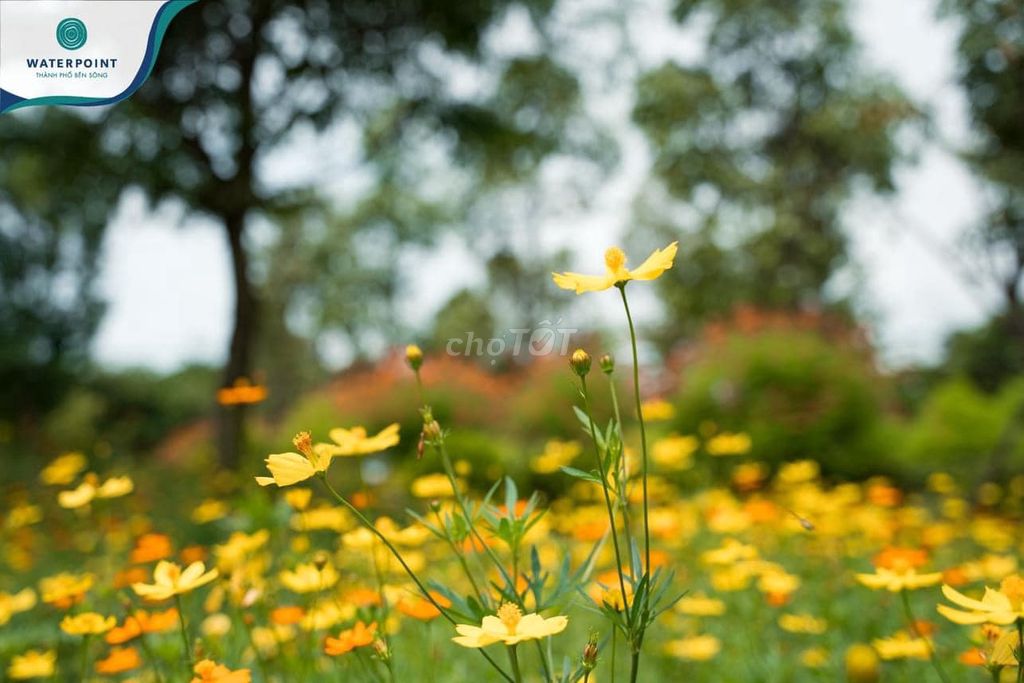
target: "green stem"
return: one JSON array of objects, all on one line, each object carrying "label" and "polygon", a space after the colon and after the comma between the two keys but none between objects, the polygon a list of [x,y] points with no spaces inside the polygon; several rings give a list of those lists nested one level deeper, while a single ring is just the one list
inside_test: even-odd
[{"label": "green stem", "polygon": [[610,679],[611,683],[614,683],[616,675],[616,662],[617,640],[617,627],[613,626],[612,631],[611,646],[610,669]]},{"label": "green stem", "polygon": [[[635,406],[641,435],[643,511],[644,541],[645,563],[645,574],[650,578],[651,570],[650,537],[648,487],[648,457],[645,422],[642,413],[640,390],[637,340],[633,321],[625,291],[625,283],[618,285],[627,318],[629,328],[632,354]],[[650,595],[649,585],[645,594]]]},{"label": "green stem", "polygon": [[435,509],[435,516],[438,522],[438,528],[444,530],[444,537],[453,553],[457,558],[466,576],[469,581],[476,596],[484,606],[490,608],[490,597],[483,593],[480,589],[467,562],[463,552],[458,547],[448,532],[448,529],[441,517],[439,512]]},{"label": "green stem", "polygon": [[[908,590],[904,589],[900,591],[905,614],[911,633],[916,637],[924,641],[926,644],[932,665],[941,680],[945,683],[950,683],[950,680],[946,674],[940,663],[936,652],[930,641],[921,634],[916,623],[911,606]],[[1022,680],[1018,677],[1018,683]]]},{"label": "green stem", "polygon": [[515,683],[522,683],[522,678],[519,665],[517,653],[517,645],[513,645],[508,647],[509,658],[513,676]]},{"label": "green stem", "polygon": [[594,444],[603,493],[609,518],[610,528],[615,556],[623,606],[623,612],[628,615],[630,613],[622,568],[621,555],[616,528],[616,521],[608,487],[607,477],[600,448],[596,435],[596,429],[591,412],[589,397],[585,376],[581,376],[581,386],[584,405],[588,418],[590,433]]},{"label": "green stem", "polygon": [[149,644],[145,633],[139,633],[139,642],[145,655],[150,662],[157,681],[157,683],[164,683],[164,679],[162,669]]},{"label": "green stem", "polygon": [[631,517],[629,509],[628,486],[628,473],[626,465],[624,446],[622,442],[622,421],[615,383],[612,375],[608,374],[609,384],[615,420],[619,430],[621,451],[619,461],[619,470],[618,477],[621,484],[619,494],[619,505],[623,518],[623,525],[625,536],[625,543],[629,554],[631,577],[635,582],[638,575],[637,568],[633,566],[633,543]]},{"label": "green stem", "polygon": [[[431,594],[423,584],[415,573],[409,566],[395,546],[385,537],[365,515],[334,489],[327,478],[325,473],[320,473],[319,477],[331,494],[355,516],[363,526],[373,533],[387,548],[396,559],[424,597],[453,625],[458,624],[451,615]],[[482,649],[477,649],[481,654],[504,679],[512,683],[513,679],[497,664],[492,657]]]},{"label": "green stem", "polygon": [[638,649],[631,654],[631,664],[630,683],[636,683],[638,679],[640,653]]},{"label": "green stem", "polygon": [[183,643],[185,658],[188,668],[189,675],[193,674],[194,663],[191,645],[187,630],[182,602],[180,594],[175,594],[175,601],[178,612],[180,631]]},{"label": "green stem", "polygon": [[89,664],[88,655],[91,635],[87,634],[83,636],[81,663],[81,679],[83,682],[89,679],[88,672],[89,674],[88,665]]}]

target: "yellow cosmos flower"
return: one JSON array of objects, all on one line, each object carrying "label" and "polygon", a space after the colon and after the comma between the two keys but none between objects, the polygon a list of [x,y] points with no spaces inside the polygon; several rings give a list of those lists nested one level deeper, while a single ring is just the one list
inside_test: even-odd
[{"label": "yellow cosmos flower", "polygon": [[265,461],[272,477],[255,477],[256,482],[261,486],[275,484],[280,487],[287,486],[309,479],[320,472],[324,472],[328,469],[332,456],[328,454],[321,444],[314,445],[311,436],[308,432],[301,432],[293,438],[293,443],[299,452],[292,452],[269,455]]},{"label": "yellow cosmos flower", "polygon": [[505,603],[498,608],[496,616],[485,616],[480,627],[462,624],[455,626],[459,635],[453,638],[454,642],[467,648],[480,648],[498,642],[511,646],[523,641],[544,638],[562,632],[568,625],[568,616],[558,616],[546,619],[536,613],[524,614],[515,604]]},{"label": "yellow cosmos flower", "polygon": [[12,617],[15,614],[27,611],[33,608],[36,603],[36,593],[31,589],[27,588],[13,594],[4,592],[0,592],[0,626],[6,624]]},{"label": "yellow cosmos flower", "polygon": [[706,661],[715,657],[721,649],[721,642],[716,637],[709,635],[702,635],[670,641],[665,645],[666,653],[677,658],[693,661]]},{"label": "yellow cosmos flower", "polygon": [[94,585],[95,577],[91,574],[76,575],[68,573],[61,573],[57,575],[41,579],[39,583],[42,602],[64,608],[69,607],[77,601]]},{"label": "yellow cosmos flower", "polygon": [[45,484],[55,486],[63,486],[70,485],[78,474],[82,472],[87,466],[87,459],[81,452],[68,452],[59,456],[49,463],[40,473],[40,480]]},{"label": "yellow cosmos flower", "polygon": [[720,616],[724,614],[726,610],[726,604],[720,600],[706,597],[700,594],[681,598],[675,605],[676,611],[684,615],[705,617],[712,616]]},{"label": "yellow cosmos flower", "polygon": [[131,478],[127,476],[109,478],[100,484],[97,476],[90,472],[77,488],[59,492],[57,498],[59,506],[68,509],[75,509],[83,507],[89,504],[95,499],[105,499],[121,497],[132,492],[134,488],[134,484]]},{"label": "yellow cosmos flower", "polygon": [[7,671],[9,678],[16,680],[25,680],[53,676],[56,668],[57,653],[53,650],[39,651],[31,650],[13,657]]},{"label": "yellow cosmos flower", "polygon": [[568,441],[550,440],[545,444],[544,453],[531,458],[530,466],[533,471],[542,474],[547,474],[559,472],[561,467],[569,465],[582,451],[581,445],[575,441]]},{"label": "yellow cosmos flower", "polygon": [[1003,625],[1013,624],[1019,619],[1024,619],[1024,580],[1018,575],[1013,575],[1003,579],[998,590],[986,587],[982,601],[972,599],[960,593],[948,585],[943,585],[942,590],[944,596],[952,602],[968,611],[957,610],[944,605],[937,605],[938,612],[954,623],[965,625],[988,623]]},{"label": "yellow cosmos flower", "polygon": [[392,423],[374,436],[369,436],[363,427],[357,426],[350,429],[340,428],[331,429],[328,434],[334,444],[324,444],[324,451],[333,457],[338,456],[346,457],[367,455],[383,451],[399,443],[399,423]]},{"label": "yellow cosmos flower", "polygon": [[811,634],[818,635],[826,632],[828,624],[824,619],[819,618],[806,614],[782,614],[778,619],[778,624],[783,630],[791,633],[804,634]]},{"label": "yellow cosmos flower", "polygon": [[891,592],[899,592],[903,590],[911,590],[933,586],[942,582],[942,572],[919,574],[912,568],[901,571],[896,571],[879,567],[874,574],[857,574],[856,579],[863,585],[874,590],[887,590]]},{"label": "yellow cosmos flower", "polygon": [[877,652],[880,658],[887,661],[903,659],[913,659],[926,660],[930,658],[931,647],[927,639],[914,637],[902,631],[891,637],[872,641],[872,645]]},{"label": "yellow cosmos flower", "polygon": [[325,565],[322,570],[317,568],[313,563],[299,564],[293,571],[285,570],[280,572],[279,577],[281,584],[293,592],[301,594],[324,590],[333,587],[337,582],[339,578],[337,571],[329,564]]},{"label": "yellow cosmos flower", "polygon": [[194,562],[183,570],[178,564],[160,560],[153,572],[154,584],[135,583],[131,585],[136,594],[150,601],[160,601],[175,596],[185,594],[214,580],[218,575],[218,569],[207,571],[204,563],[200,561]]},{"label": "yellow cosmos flower", "polygon": [[60,623],[61,630],[70,635],[97,635],[105,633],[113,628],[118,620],[113,616],[105,617],[97,612],[85,612],[75,615],[66,615]]},{"label": "yellow cosmos flower", "polygon": [[612,247],[606,250],[604,257],[607,272],[603,275],[587,275],[569,272],[552,274],[555,284],[562,289],[575,290],[576,294],[594,291],[602,291],[617,285],[623,285],[630,280],[653,280],[659,277],[668,269],[672,267],[678,243],[674,242],[663,249],[656,250],[636,269],[630,270],[626,268],[626,256],[620,248]]}]

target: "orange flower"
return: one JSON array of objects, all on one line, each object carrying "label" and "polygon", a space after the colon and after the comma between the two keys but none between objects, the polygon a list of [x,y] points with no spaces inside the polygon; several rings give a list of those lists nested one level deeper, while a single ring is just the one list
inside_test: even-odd
[{"label": "orange flower", "polygon": [[958,661],[961,663],[968,666],[985,666],[987,663],[987,658],[984,652],[980,649],[976,647],[959,654]]},{"label": "orange flower", "polygon": [[140,667],[142,663],[137,651],[131,647],[125,648],[114,648],[107,658],[97,661],[95,665],[96,672],[102,674],[115,674],[131,670]]},{"label": "orange flower", "polygon": [[249,669],[242,669],[234,671],[229,670],[226,666],[219,664],[209,659],[200,661],[196,664],[193,670],[197,676],[191,679],[191,683],[251,683],[251,673]]},{"label": "orange flower", "polygon": [[270,614],[271,621],[275,624],[284,626],[294,624],[299,622],[303,619],[305,612],[301,607],[295,606],[284,606],[273,609]]},{"label": "orange flower", "polygon": [[173,628],[177,627],[179,619],[178,610],[174,607],[161,612],[154,612],[148,613],[142,610],[136,611],[134,616],[140,622],[143,633],[157,633],[164,632]]},{"label": "orange flower", "polygon": [[895,547],[890,546],[883,550],[874,557],[872,562],[876,568],[881,568],[899,572],[906,572],[907,570],[920,568],[928,563],[928,552],[922,549]]},{"label": "orange flower", "polygon": [[142,632],[142,628],[139,620],[132,616],[125,617],[123,625],[115,627],[108,632],[105,637],[106,642],[111,645],[119,645],[127,642],[139,636]]},{"label": "orange flower", "polygon": [[265,400],[268,393],[265,386],[254,384],[246,377],[237,377],[232,385],[219,389],[217,393],[217,402],[224,406],[254,404]]},{"label": "orange flower", "polygon": [[125,588],[134,583],[143,582],[148,578],[149,573],[145,567],[131,567],[122,571],[116,573],[113,580],[113,585],[115,589]]},{"label": "orange flower", "polygon": [[346,592],[344,596],[345,600],[359,607],[366,607],[380,605],[381,601],[380,593],[372,589],[359,587],[360,588],[354,588]]},{"label": "orange flower", "polygon": [[[429,621],[441,615],[441,613],[432,603],[424,598],[416,596],[404,597],[396,604],[398,610],[407,616],[423,621]],[[451,602],[441,594],[431,591],[430,594],[433,599],[445,609],[451,607]]]},{"label": "orange flower", "polygon": [[130,559],[131,563],[143,564],[168,558],[172,553],[173,549],[171,540],[167,535],[159,533],[146,533],[137,539],[135,547],[131,552]]},{"label": "orange flower", "polygon": [[199,561],[205,562],[208,556],[208,552],[203,546],[195,545],[191,545],[182,549],[180,553],[180,558],[184,564],[190,564]]},{"label": "orange flower", "polygon": [[324,650],[327,655],[336,656],[345,654],[359,647],[370,645],[376,637],[377,623],[373,622],[368,626],[360,621],[355,624],[352,628],[341,631],[337,638],[326,637]]}]

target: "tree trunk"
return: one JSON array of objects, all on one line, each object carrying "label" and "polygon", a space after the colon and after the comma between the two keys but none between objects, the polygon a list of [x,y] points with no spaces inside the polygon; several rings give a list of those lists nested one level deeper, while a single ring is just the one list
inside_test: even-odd
[{"label": "tree trunk", "polygon": [[[227,387],[240,377],[252,378],[253,349],[257,327],[258,305],[255,292],[249,277],[248,258],[243,242],[245,222],[244,213],[225,217],[225,226],[229,244],[232,265],[235,300],[233,326],[228,359],[225,367],[222,385]],[[218,461],[222,468],[237,469],[242,453],[246,407],[242,405],[218,406],[217,427]]]}]

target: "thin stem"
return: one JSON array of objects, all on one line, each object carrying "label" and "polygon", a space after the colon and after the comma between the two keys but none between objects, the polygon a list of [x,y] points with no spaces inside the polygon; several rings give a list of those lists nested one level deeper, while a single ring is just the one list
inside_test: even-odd
[{"label": "thin stem", "polygon": [[611,645],[610,672],[610,679],[611,683],[614,683],[616,674],[616,661],[617,639],[618,628],[613,626],[612,630]]},{"label": "thin stem", "polygon": [[[650,538],[648,487],[648,456],[645,423],[642,412],[640,391],[637,340],[634,325],[625,291],[625,283],[618,285],[627,318],[629,328],[632,354],[635,405],[641,433],[643,509],[644,542],[645,560],[645,573],[649,578],[651,571]],[[645,594],[650,595],[649,587]]]},{"label": "thin stem", "polygon": [[[945,683],[950,683],[950,680],[943,669],[940,663],[935,650],[930,641],[922,635],[917,625],[911,606],[908,590],[904,589],[900,591],[906,618],[912,634],[916,637],[924,641],[927,647],[930,660],[940,679]],[[1018,683],[1022,680],[1019,677]]]},{"label": "thin stem", "polygon": [[639,663],[640,654],[639,650],[632,651],[631,660],[631,664],[630,683],[636,683],[638,679]]},{"label": "thin stem", "polygon": [[517,654],[517,645],[512,645],[507,648],[513,677],[515,683],[521,683],[522,679]]},{"label": "thin stem", "polygon": [[[327,478],[325,473],[320,473],[320,479],[333,496],[341,503],[369,530],[384,544],[396,559],[424,597],[453,625],[458,624],[451,615],[432,595],[409,566],[395,546],[385,537],[365,515],[334,489]],[[477,649],[481,654],[504,679],[512,683],[513,679],[482,649]]]},{"label": "thin stem", "polygon": [[608,378],[615,420],[619,430],[621,451],[618,466],[619,471],[618,476],[621,485],[621,489],[618,494],[619,498],[619,507],[622,513],[626,547],[629,554],[631,578],[636,581],[638,573],[633,565],[633,542],[631,520],[629,508],[628,487],[628,471],[626,465],[624,446],[622,442],[622,423],[617,392],[613,375],[609,373]]},{"label": "thin stem", "polygon": [[176,606],[178,611],[180,631],[184,648],[185,659],[188,666],[188,671],[190,675],[193,673],[194,664],[192,650],[185,620],[185,617],[180,594],[176,594],[175,597]]},{"label": "thin stem", "polygon": [[490,598],[481,591],[465,558],[464,554],[458,547],[448,532],[448,530],[441,517],[439,511],[435,510],[435,516],[438,522],[438,528],[444,530],[444,537],[450,547],[457,558],[477,597],[484,606],[490,607]]},{"label": "thin stem", "polygon": [[617,567],[617,574],[619,581],[624,612],[629,615],[629,608],[623,573],[620,550],[616,528],[616,520],[608,488],[607,477],[600,448],[596,435],[596,429],[591,412],[589,397],[585,376],[581,376],[581,387],[585,411],[588,417],[590,433],[595,447],[596,456],[603,493],[606,504]]},{"label": "thin stem", "polygon": [[90,641],[90,635],[86,634],[83,638],[82,646],[81,667],[81,681],[87,681],[89,677],[88,662],[89,664],[88,656]]},{"label": "thin stem", "polygon": [[164,683],[164,679],[162,669],[149,644],[145,633],[139,633],[139,642],[145,655],[150,662],[153,671],[156,677],[157,683]]}]

